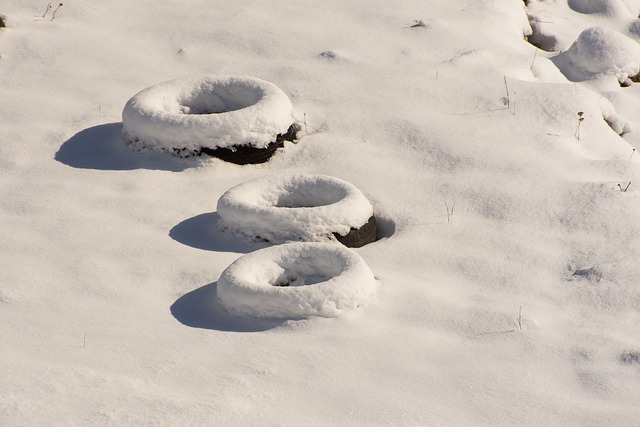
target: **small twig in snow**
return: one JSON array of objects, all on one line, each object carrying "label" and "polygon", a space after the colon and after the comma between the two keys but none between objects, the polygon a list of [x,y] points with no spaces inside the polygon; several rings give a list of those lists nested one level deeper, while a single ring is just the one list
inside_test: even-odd
[{"label": "small twig in snow", "polygon": [[522,331],[522,318],[521,316],[522,306],[520,306],[519,311],[519,315],[517,319],[516,320],[515,327],[516,325],[517,330]]},{"label": "small twig in snow", "polygon": [[306,114],[307,113],[303,113],[303,121],[301,121],[296,119],[296,123],[299,124],[303,124],[305,129],[305,134],[308,135],[309,135],[308,127],[309,128],[311,128],[315,133],[319,132],[320,131],[316,128],[307,123]]},{"label": "small twig in snow", "polygon": [[532,71],[537,55],[538,50],[536,47],[533,59],[530,66],[530,70]]},{"label": "small twig in snow", "polygon": [[42,16],[44,18],[47,14],[48,12],[52,7],[51,3],[48,3],[48,4],[44,13]]},{"label": "small twig in snow", "polygon": [[620,183],[618,183],[618,187],[621,192],[627,192],[627,191],[631,184],[631,180],[626,186],[624,189],[622,187]]},{"label": "small twig in snow", "polygon": [[578,122],[575,134],[575,136],[579,142],[580,139],[580,132],[581,124],[584,120],[584,116],[583,118],[584,113],[581,111],[577,113],[578,117]]},{"label": "small twig in snow", "polygon": [[507,109],[511,108],[510,107],[510,97],[509,90],[507,82],[506,76],[504,76],[504,82],[506,93],[506,101]]},{"label": "small twig in snow", "polygon": [[630,160],[632,159],[634,154],[635,154],[636,150],[634,147],[631,154],[629,161]]},{"label": "small twig in snow", "polygon": [[59,4],[55,10],[53,12],[51,20],[54,20],[56,13],[60,8],[61,7],[63,6],[63,3],[59,3]]},{"label": "small twig in snow", "polygon": [[447,202],[445,202],[445,206],[447,211],[447,222],[450,223],[451,223],[451,219],[454,213],[454,209],[456,204],[456,202],[453,203],[451,207],[450,208]]},{"label": "small twig in snow", "polygon": [[603,97],[601,96],[598,100],[592,111],[590,112],[589,117],[592,117],[593,113],[594,113]]}]

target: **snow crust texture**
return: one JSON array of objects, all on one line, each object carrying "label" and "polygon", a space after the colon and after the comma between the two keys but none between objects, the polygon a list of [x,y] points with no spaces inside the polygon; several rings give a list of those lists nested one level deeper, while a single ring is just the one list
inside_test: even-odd
[{"label": "snow crust texture", "polygon": [[[616,75],[626,64],[596,63],[587,55],[559,70],[558,61],[585,29],[599,27],[639,41],[638,0],[618,0],[631,14],[583,13],[570,7],[567,0],[373,0],[181,1],[107,0],[65,2],[54,18],[40,0],[1,0],[8,28],[0,30],[0,209],[0,426],[179,425],[274,426],[637,426],[640,417],[640,84],[630,77],[625,87]],[[162,152],[133,152],[122,139],[122,107],[138,90],[176,77],[252,75],[274,83],[288,95],[304,123],[297,144],[285,142],[283,152],[261,165],[240,166],[207,156],[180,158]],[[244,229],[266,222],[261,207],[271,207],[284,173],[331,175],[355,184],[374,205],[382,239],[355,250],[376,275],[376,296],[371,297],[371,275],[349,273],[339,244],[301,256],[281,245],[265,255],[253,251],[273,245],[236,238],[235,233],[217,230],[216,200],[232,187],[256,178],[274,179],[272,186],[243,195],[258,207],[246,216]],[[190,102],[196,84],[189,84],[180,99],[177,88],[166,100],[177,119],[218,118],[226,114],[185,114],[216,111]],[[552,51],[539,51],[522,36],[532,31],[548,35]],[[291,212],[318,210],[317,207],[280,207],[290,228]],[[235,113],[255,106],[251,89]],[[229,267],[234,285],[231,294],[221,274]],[[255,298],[277,292],[269,306]],[[586,62],[589,68],[574,77],[570,72]],[[324,202],[329,209],[342,200],[340,195]],[[165,111],[162,94],[151,105]],[[344,285],[323,292],[335,280]]]},{"label": "snow crust texture", "polygon": [[263,249],[241,257],[223,271],[218,281],[217,292],[218,297],[225,308],[235,314],[257,317],[299,319],[313,316],[328,317],[337,317],[345,310],[358,308],[369,301],[375,294],[375,279],[369,268],[361,257],[352,250],[336,245],[321,243],[298,242],[285,244]]},{"label": "snow crust texture", "polygon": [[216,206],[220,216],[219,227],[252,239],[259,238],[275,243],[282,243],[290,241],[324,241],[335,240],[333,232],[344,236],[353,228],[358,228],[365,224],[373,214],[373,207],[361,191],[352,184],[334,177],[320,174],[289,174],[257,179],[245,182],[230,189],[220,197]]},{"label": "snow crust texture", "polygon": [[196,78],[176,79],[157,84],[138,93],[127,102],[122,113],[124,138],[137,149],[197,152],[203,147],[212,149],[237,145],[248,145],[261,148],[276,140],[276,136],[286,132],[293,121],[292,116],[293,107],[287,95],[274,84],[250,76],[205,76]]}]

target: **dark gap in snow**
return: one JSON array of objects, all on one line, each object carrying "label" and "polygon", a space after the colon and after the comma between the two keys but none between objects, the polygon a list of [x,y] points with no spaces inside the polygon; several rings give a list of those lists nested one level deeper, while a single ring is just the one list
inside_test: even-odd
[{"label": "dark gap in snow", "polygon": [[612,130],[621,137],[630,132],[631,130],[627,124],[616,118],[610,116],[605,118],[603,115],[603,119]]},{"label": "dark gap in snow", "polygon": [[625,133],[623,132],[621,133],[617,131],[616,130],[612,121],[611,121],[606,118],[604,118],[604,120],[611,129],[619,135],[621,136]]},{"label": "dark gap in snow", "polygon": [[291,283],[287,282],[283,282],[285,283],[279,283],[273,284],[273,286],[278,287],[287,287],[291,286]]},{"label": "dark gap in snow", "polygon": [[588,280],[592,282],[599,282],[602,278],[603,272],[596,266],[591,266],[593,267],[577,269],[573,272],[572,276]]},{"label": "dark gap in snow", "polygon": [[335,51],[328,50],[320,53],[319,56],[330,59],[337,59],[338,57],[338,56]]},{"label": "dark gap in snow", "polygon": [[278,278],[271,286],[280,287],[294,287],[307,286],[317,284],[325,281],[331,278],[321,275],[298,275],[292,271],[288,271],[282,277]]},{"label": "dark gap in snow", "polygon": [[620,362],[626,365],[630,365],[635,364],[640,365],[640,352],[635,351],[633,352],[623,352],[620,356]]},{"label": "dark gap in snow", "polygon": [[525,40],[534,46],[542,50],[549,52],[554,52],[558,50],[558,42],[555,36],[548,34],[543,31],[541,27],[540,22],[537,17],[531,15],[527,15],[532,31],[532,35],[525,35]]},{"label": "dark gap in snow", "polygon": [[0,28],[5,28],[6,26],[5,21],[5,17],[1,15],[0,16]]},{"label": "dark gap in snow", "polygon": [[619,83],[621,87],[629,87],[634,83],[639,83],[640,81],[640,72],[623,80],[620,80]]}]

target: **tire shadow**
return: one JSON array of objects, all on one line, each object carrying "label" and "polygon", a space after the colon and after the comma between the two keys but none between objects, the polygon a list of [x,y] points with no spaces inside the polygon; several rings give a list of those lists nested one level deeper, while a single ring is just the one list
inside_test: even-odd
[{"label": "tire shadow", "polygon": [[171,314],[183,325],[195,328],[215,330],[229,332],[260,332],[269,330],[284,324],[285,320],[256,319],[243,317],[238,317],[231,315],[221,306],[217,296],[217,281],[197,289],[186,294],[179,298],[170,308]]},{"label": "tire shadow", "polygon": [[396,232],[396,223],[391,219],[384,216],[380,215],[376,216],[377,224],[377,232],[376,241],[383,239],[392,237]]},{"label": "tire shadow", "polygon": [[129,148],[121,136],[122,128],[122,122],[99,125],[80,131],[62,144],[54,157],[57,161],[75,168],[103,170],[131,170],[138,169],[161,170],[179,172],[198,165],[197,159],[183,159],[160,152],[136,152]]},{"label": "tire shadow", "polygon": [[220,218],[217,212],[211,212],[198,215],[183,221],[172,228],[169,232],[169,236],[174,240],[185,245],[199,249],[220,252],[248,253],[271,245],[266,242],[253,242],[236,238],[230,233],[223,232],[218,229],[217,224]]}]

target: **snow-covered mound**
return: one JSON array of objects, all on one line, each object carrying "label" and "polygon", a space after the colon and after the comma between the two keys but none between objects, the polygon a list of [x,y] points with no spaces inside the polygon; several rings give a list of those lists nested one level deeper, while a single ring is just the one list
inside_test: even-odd
[{"label": "snow-covered mound", "polygon": [[239,258],[223,271],[217,285],[217,295],[223,306],[229,311],[235,314],[256,317],[299,319],[313,316],[328,317],[338,317],[343,310],[356,309],[365,304],[375,295],[376,285],[373,274],[362,258],[355,252],[342,246],[323,243],[290,243],[260,250]]},{"label": "snow-covered mound", "polygon": [[570,8],[577,12],[587,14],[599,14],[612,17],[619,19],[630,16],[631,11],[629,6],[628,6],[621,0],[569,0],[568,4]]},{"label": "snow-covered mound", "polygon": [[592,27],[583,31],[578,38],[567,51],[554,58],[555,63],[569,80],[578,81],[588,80],[608,75],[616,77],[619,81],[624,82],[631,76],[637,75],[640,69],[640,45],[633,40],[613,30],[601,27]]},{"label": "snow-covered mound", "polygon": [[224,230],[230,230],[253,239],[257,237],[275,243],[281,243],[289,241],[322,241],[335,240],[334,232],[343,236],[348,234],[350,230],[359,228],[366,224],[373,214],[373,207],[361,191],[352,184],[333,177],[317,174],[294,174],[259,179],[248,181],[233,187],[221,196],[217,204],[217,209],[220,216],[219,227]]},{"label": "snow-covered mound", "polygon": [[264,148],[276,139],[276,135],[285,133],[293,121],[292,115],[293,107],[287,95],[275,85],[257,78],[245,76],[205,76],[197,78],[177,79],[164,82],[142,90],[127,102],[122,113],[124,138],[137,149],[149,149],[176,152],[198,152],[202,147],[211,149],[241,145],[248,145],[258,148]]}]

